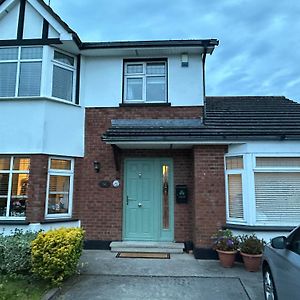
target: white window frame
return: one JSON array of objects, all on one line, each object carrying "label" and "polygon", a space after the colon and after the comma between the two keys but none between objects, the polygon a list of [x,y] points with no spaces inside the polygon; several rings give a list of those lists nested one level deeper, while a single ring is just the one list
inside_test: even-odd
[{"label": "white window frame", "polygon": [[[245,175],[245,162],[244,155],[240,154],[234,154],[230,155],[225,155],[224,160],[225,180],[225,188],[226,208],[226,220],[230,223],[240,224],[244,224],[246,223],[245,212],[246,211],[245,204],[245,191],[244,187]],[[234,218],[230,217],[229,208],[229,190],[228,175],[241,175],[242,185],[242,193],[243,213],[243,218]],[[241,157],[243,161],[243,169],[228,169],[227,170],[226,159],[232,157]]]},{"label": "white window frame", "polygon": [[[30,159],[30,157],[26,156],[13,156],[7,155],[8,159],[10,156],[10,166],[9,170],[1,170],[1,174],[9,174],[8,188],[7,201],[6,212],[6,216],[0,216],[0,220],[26,220],[26,216],[24,217],[9,216],[10,210],[10,206],[12,190],[12,180],[13,174],[30,174],[30,170],[13,170],[13,166],[14,158],[26,158]],[[27,197],[28,200],[28,194],[26,197]]]},{"label": "white window frame", "polygon": [[[5,98],[30,98],[39,97],[42,93],[42,85],[44,69],[43,70],[44,51],[43,46],[39,45],[33,45],[31,46],[5,46],[0,48],[4,49],[2,48],[8,48],[12,49],[17,48],[18,50],[18,55],[17,59],[9,60],[0,60],[0,64],[3,63],[17,63],[17,69],[15,81],[16,84],[15,89],[15,93],[13,96],[1,97],[0,95],[0,99]],[[19,96],[20,73],[21,63],[23,63],[24,62],[40,62],[41,64],[41,76],[40,87],[40,91],[39,95],[27,96]],[[42,58],[40,59],[21,59],[21,49],[24,48],[31,48],[33,47],[37,47],[42,48]]]},{"label": "white window frame", "polygon": [[[225,180],[226,213],[226,222],[229,224],[241,225],[256,226],[278,226],[282,226],[282,225],[267,223],[269,224],[258,222],[256,220],[256,206],[255,183],[255,173],[268,173],[266,172],[275,173],[300,173],[300,168],[290,167],[292,168],[284,167],[267,167],[269,168],[261,167],[256,167],[256,158],[263,157],[300,157],[300,153],[235,153],[233,154],[226,154],[224,158]],[[229,218],[228,180],[227,174],[242,174],[243,207],[244,217],[244,222],[239,219]],[[226,157],[239,157],[243,155],[243,170],[226,170]],[[286,226],[292,226],[296,225],[287,224]]]},{"label": "white window frame", "polygon": [[[123,76],[124,80],[124,88],[123,90],[124,94],[123,99],[124,103],[166,103],[168,102],[167,98],[168,92],[167,93],[168,85],[168,74],[167,67],[168,65],[166,60],[158,60],[136,61],[132,60],[134,61],[128,61],[124,62],[124,72]],[[146,94],[146,79],[149,77],[164,77],[165,91],[164,100],[146,100],[147,95]],[[133,99],[131,100],[127,99],[127,78],[133,78],[142,79],[142,99]],[[148,63],[159,63],[164,64],[165,68],[165,73],[164,75],[156,74],[147,74],[146,72],[146,68]],[[134,64],[139,64],[143,65],[143,72],[141,73],[127,73],[127,66],[130,65],[136,65]]]},{"label": "white window frame", "polygon": [[[73,196],[74,174],[74,160],[73,158],[61,157],[56,157],[52,156],[54,157],[49,157],[48,162],[47,186],[46,196],[45,207],[45,219],[55,219],[68,218],[72,217],[73,200]],[[66,176],[70,177],[69,195],[68,208],[68,213],[48,214],[48,203],[49,197],[50,177],[51,175],[58,176]],[[57,169],[51,169],[51,159],[64,160],[70,161],[71,163],[71,169],[69,170]]]},{"label": "white window frame", "polygon": [[[76,56],[73,55],[60,49],[55,48],[51,48],[51,72],[50,91],[50,97],[59,101],[64,101],[69,103],[73,103],[75,102],[76,86],[76,74],[77,60]],[[73,86],[72,87],[72,96],[71,100],[60,98],[53,96],[52,97],[53,83],[54,66],[56,66],[69,71],[72,71],[73,74],[72,79]],[[74,65],[72,66],[65,64],[54,59],[54,55],[55,51],[73,58],[74,60]]]}]

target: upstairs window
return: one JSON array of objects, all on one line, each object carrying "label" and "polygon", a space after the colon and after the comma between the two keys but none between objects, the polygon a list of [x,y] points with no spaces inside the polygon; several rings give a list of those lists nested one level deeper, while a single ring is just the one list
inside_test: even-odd
[{"label": "upstairs window", "polygon": [[166,102],[167,98],[167,90],[166,85],[167,80],[166,73],[166,62],[162,61],[153,61],[149,62],[126,62],[124,66],[124,85],[124,102]]},{"label": "upstairs window", "polygon": [[40,92],[42,68],[43,48],[41,47],[7,47],[5,48],[0,48],[0,97],[13,97],[40,96]]},{"label": "upstairs window", "polygon": [[74,81],[75,67],[75,58],[71,56],[58,51],[54,50],[53,65],[52,91],[52,96],[58,98],[63,99],[69,101],[73,101],[74,89]]}]

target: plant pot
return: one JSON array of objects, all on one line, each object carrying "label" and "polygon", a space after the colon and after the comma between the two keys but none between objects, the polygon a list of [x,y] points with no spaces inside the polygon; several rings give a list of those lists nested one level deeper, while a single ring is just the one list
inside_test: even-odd
[{"label": "plant pot", "polygon": [[220,264],[225,268],[231,268],[233,265],[235,261],[235,258],[237,251],[228,251],[216,250],[218,253]]},{"label": "plant pot", "polygon": [[256,254],[258,255],[250,254],[249,254],[241,252],[241,253],[246,270],[250,272],[258,272],[260,269],[262,254]]}]

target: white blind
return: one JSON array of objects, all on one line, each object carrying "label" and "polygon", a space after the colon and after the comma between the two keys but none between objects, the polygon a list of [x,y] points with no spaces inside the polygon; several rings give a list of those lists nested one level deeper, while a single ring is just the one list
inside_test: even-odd
[{"label": "white blind", "polygon": [[62,68],[55,65],[53,67],[53,75],[52,96],[70,101],[72,101],[73,80],[73,71]]},{"label": "white blind", "polygon": [[0,63],[0,97],[14,97],[15,95],[16,81],[17,67],[17,63]]},{"label": "white blind", "polygon": [[18,96],[39,96],[40,94],[41,77],[42,63],[40,62],[22,62],[20,68],[19,90]]},{"label": "white blind", "polygon": [[228,191],[229,211],[229,217],[232,218],[243,219],[243,206],[242,185],[242,175],[240,174],[229,174],[228,177]]},{"label": "white blind", "polygon": [[270,168],[270,167],[274,168],[279,167],[284,168],[299,168],[300,166],[300,157],[257,157],[256,160],[256,167],[261,167]]},{"label": "white blind", "polygon": [[300,220],[300,173],[270,173],[264,172],[262,173],[255,173],[255,184],[256,206],[256,221],[266,224],[275,225],[299,224]]}]

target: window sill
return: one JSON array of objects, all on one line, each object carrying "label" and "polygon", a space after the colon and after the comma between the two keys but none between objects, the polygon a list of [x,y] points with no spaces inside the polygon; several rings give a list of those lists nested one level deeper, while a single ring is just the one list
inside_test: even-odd
[{"label": "window sill", "polygon": [[284,231],[289,232],[295,228],[297,226],[271,226],[265,225],[267,226],[259,225],[252,225],[254,226],[248,225],[247,225],[227,224],[221,228],[226,229],[240,230],[249,231]]},{"label": "window sill", "polygon": [[8,219],[6,220],[2,219],[4,220],[0,220],[0,225],[28,225],[31,223],[25,220],[8,220]]},{"label": "window sill", "polygon": [[147,103],[145,102],[141,103],[137,103],[135,102],[131,103],[125,102],[127,103],[121,103],[120,102],[119,107],[133,107],[133,106],[137,107],[141,107],[145,106],[150,107],[148,106],[153,107],[151,106],[155,107],[157,106],[162,107],[163,105],[163,107],[167,106],[165,107],[171,106],[171,103]]},{"label": "window sill", "polygon": [[79,221],[79,219],[73,218],[53,218],[49,219],[46,219],[40,222],[42,224],[55,223],[62,222],[60,223],[65,222],[72,222]]}]

